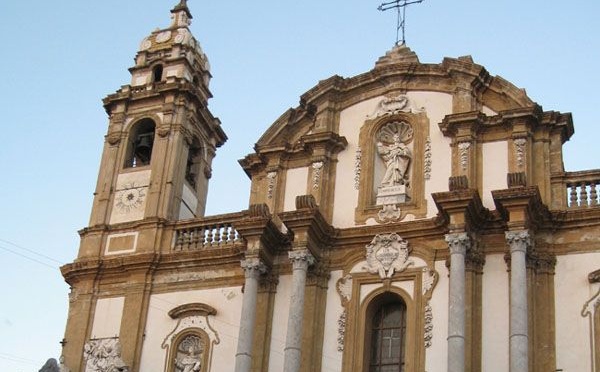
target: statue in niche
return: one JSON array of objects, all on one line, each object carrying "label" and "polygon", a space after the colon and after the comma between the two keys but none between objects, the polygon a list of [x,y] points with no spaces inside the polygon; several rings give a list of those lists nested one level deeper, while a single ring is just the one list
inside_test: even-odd
[{"label": "statue in niche", "polygon": [[203,344],[199,336],[189,335],[184,338],[179,344],[177,350],[177,355],[175,358],[175,371],[180,372],[196,372],[201,371],[202,361]]},{"label": "statue in niche", "polygon": [[388,186],[409,185],[409,180],[407,171],[411,160],[411,154],[410,150],[400,139],[400,135],[394,133],[393,138],[393,143],[386,145],[381,142],[377,142],[377,151],[384,161],[386,165],[386,170],[381,182],[381,186]]},{"label": "statue in niche", "polygon": [[383,187],[409,185],[409,175],[408,171],[412,158],[411,152],[407,145],[412,140],[413,134],[412,128],[409,123],[403,122],[392,122],[387,124],[380,129],[377,136],[377,151],[386,165],[386,170],[380,184]]}]

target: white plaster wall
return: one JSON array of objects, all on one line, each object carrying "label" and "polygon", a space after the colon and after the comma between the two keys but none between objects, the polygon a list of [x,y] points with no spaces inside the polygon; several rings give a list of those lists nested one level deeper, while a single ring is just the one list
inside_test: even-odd
[{"label": "white plaster wall", "polygon": [[343,270],[331,271],[328,283],[327,298],[325,316],[325,326],[323,343],[322,372],[335,371],[341,371],[343,353],[337,350],[338,344],[337,340],[338,334],[338,321],[344,310],[341,304],[341,299],[336,289],[336,283],[343,275]]},{"label": "white plaster wall", "polygon": [[235,370],[233,360],[237,347],[237,340],[241,315],[242,299],[241,287],[227,287],[221,288],[176,292],[152,295],[150,299],[141,359],[140,366],[140,371],[164,371],[166,351],[160,347],[167,335],[175,329],[177,322],[168,316],[168,312],[175,307],[188,303],[199,302],[207,304],[215,308],[218,313],[214,316],[208,316],[209,322],[216,332],[220,340],[219,344],[214,345],[210,371],[226,372]]},{"label": "white plaster wall", "polygon": [[290,302],[290,297],[292,285],[292,275],[280,275],[276,295],[275,293],[270,350],[269,363],[269,372],[283,372],[284,351]]},{"label": "white plaster wall", "polygon": [[[426,349],[426,354],[425,361],[426,365],[425,370],[428,372],[446,372],[447,368],[447,348],[448,314],[448,287],[449,283],[448,274],[449,274],[444,261],[436,261],[435,268],[439,275],[439,279],[437,284],[433,291],[430,306],[432,307],[433,325],[433,334],[432,343],[430,347]],[[488,371],[505,371],[500,369],[494,369]]]},{"label": "white plaster wall", "polygon": [[101,338],[118,337],[120,334],[120,329],[124,303],[124,297],[114,297],[110,298],[97,299],[94,315],[91,337],[92,339]]},{"label": "white plaster wall", "polygon": [[[151,170],[149,170],[126,172],[118,175],[112,211],[111,210],[110,224],[133,221],[143,219],[144,216],[149,182],[150,182]],[[130,208],[129,210],[122,210],[117,207],[122,191],[126,189],[133,189],[135,195],[143,195],[141,198],[141,203],[134,208]]]},{"label": "white plaster wall", "polygon": [[295,204],[295,200],[296,196],[304,195],[307,193],[307,189],[308,167],[304,167],[300,168],[287,169],[285,190],[284,199],[284,211],[292,211],[296,209]]},{"label": "white plaster wall", "polygon": [[482,144],[482,154],[483,158],[482,165],[482,202],[484,206],[492,210],[496,208],[491,193],[492,190],[507,189],[508,157],[508,147],[506,141],[496,141]]},{"label": "white plaster wall", "polygon": [[[355,164],[356,151],[358,147],[360,130],[368,115],[372,115],[382,97],[379,97],[364,101],[343,110],[340,114],[339,134],[347,138],[348,144],[347,148],[338,155],[338,162],[336,172],[336,186],[334,196],[333,225],[340,228],[354,227],[354,211],[357,205],[359,191],[354,188]],[[407,92],[411,108],[424,108],[430,123],[430,133],[432,152],[432,166],[431,179],[426,182],[425,191],[428,202],[428,218],[436,214],[437,210],[430,194],[439,191],[446,191],[448,179],[451,173],[451,157],[450,140],[444,137],[439,129],[438,125],[446,115],[452,113],[452,96],[444,93],[430,92]]]},{"label": "white plaster wall", "polygon": [[576,254],[557,257],[557,264],[555,268],[555,297],[556,333],[557,369],[562,369],[566,372],[571,371],[591,371],[591,354],[590,327],[588,319],[581,316],[581,312],[585,303],[595,294],[593,286],[588,281],[588,274],[598,269],[600,261],[600,252],[598,253]]},{"label": "white plaster wall", "polygon": [[483,371],[509,371],[509,276],[503,254],[494,254],[492,255],[487,255],[482,278],[482,367]]}]

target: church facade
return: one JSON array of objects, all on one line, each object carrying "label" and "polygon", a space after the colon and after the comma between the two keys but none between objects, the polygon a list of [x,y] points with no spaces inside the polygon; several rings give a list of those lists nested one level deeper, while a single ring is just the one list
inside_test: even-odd
[{"label": "church facade", "polygon": [[521,90],[472,61],[471,57],[445,58],[440,64],[423,64],[407,46],[396,46],[378,60],[372,70],[349,79],[335,76],[322,81],[301,96],[299,106],[287,111],[258,139],[254,151],[239,162],[252,182],[248,209],[215,216],[204,216],[212,160],[227,138],[218,119],[208,110],[210,71],[209,61],[189,29],[192,16],[184,0],[172,9],[172,24],[143,39],[132,69],[131,83],[103,99],[109,121],[89,225],[80,231],[81,243],[77,259],[60,269],[71,289],[69,314],[63,344],[62,368],[69,371],[215,372],[379,371],[384,372],[546,371],[600,371],[600,170],[566,172],[562,160],[562,146],[574,132],[571,114],[544,110]]}]

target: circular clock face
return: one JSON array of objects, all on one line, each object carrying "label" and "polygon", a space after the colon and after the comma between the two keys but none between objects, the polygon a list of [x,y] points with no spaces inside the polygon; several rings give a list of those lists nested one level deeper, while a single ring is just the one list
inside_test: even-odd
[{"label": "circular clock face", "polygon": [[116,207],[122,212],[127,213],[133,210],[138,208],[142,205],[145,195],[144,188],[130,187],[132,188],[127,188],[118,192],[116,196],[117,200],[116,203]]}]

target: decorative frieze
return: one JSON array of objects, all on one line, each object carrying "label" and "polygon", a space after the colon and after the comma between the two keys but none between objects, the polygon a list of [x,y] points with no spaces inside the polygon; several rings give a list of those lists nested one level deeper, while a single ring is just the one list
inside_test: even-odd
[{"label": "decorative frieze", "polygon": [[526,151],[526,146],[527,140],[524,138],[517,138],[513,140],[515,152],[515,157],[518,168],[522,168],[524,164],[525,155]]},{"label": "decorative frieze", "polygon": [[357,149],[355,155],[354,179],[354,187],[357,191],[359,189],[360,185],[361,166],[362,154],[360,147],[357,147]]},{"label": "decorative frieze", "polygon": [[313,173],[313,177],[312,182],[313,180],[312,186],[315,190],[319,188],[319,186],[321,178],[321,172],[323,168],[324,164],[322,161],[318,161],[320,162],[314,162],[312,165]]},{"label": "decorative frieze", "polygon": [[428,301],[425,306],[424,315],[424,344],[425,348],[429,348],[432,344],[433,334],[433,319],[432,308]]},{"label": "decorative frieze", "polygon": [[465,171],[467,170],[469,151],[471,144],[470,142],[466,141],[467,142],[462,142],[458,143],[459,154],[460,164],[462,170]]},{"label": "decorative frieze", "polygon": [[378,273],[381,279],[387,278],[391,278],[395,272],[401,272],[415,263],[408,258],[409,254],[408,242],[395,233],[389,234],[379,234],[374,237],[370,244],[366,246],[366,255],[367,265],[366,269],[373,274]]},{"label": "decorative frieze", "polygon": [[118,338],[103,338],[88,341],[84,346],[85,372],[126,372],[130,369],[128,367],[121,358],[121,346]]},{"label": "decorative frieze", "polygon": [[431,176],[432,157],[431,148],[431,138],[427,137],[425,144],[424,153],[424,157],[423,176],[425,180],[430,180]]},{"label": "decorative frieze", "polygon": [[277,172],[273,171],[267,173],[267,197],[268,199],[272,199],[276,180],[277,176]]}]

